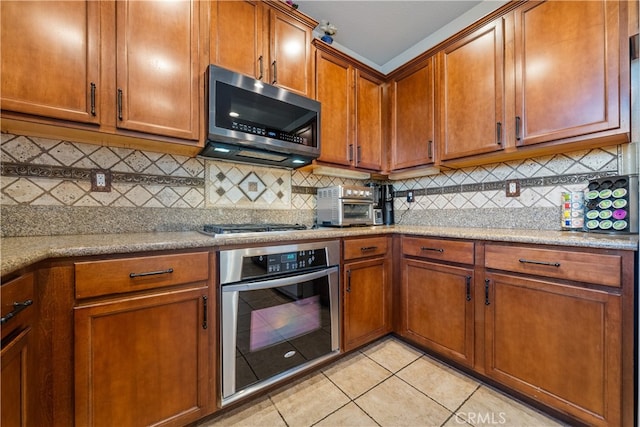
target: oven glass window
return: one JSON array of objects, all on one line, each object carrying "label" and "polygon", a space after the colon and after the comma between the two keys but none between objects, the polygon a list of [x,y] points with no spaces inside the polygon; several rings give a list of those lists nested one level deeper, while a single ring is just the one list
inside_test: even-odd
[{"label": "oven glass window", "polygon": [[276,288],[242,291],[238,292],[238,318],[236,348],[236,390],[240,389],[331,352],[331,322],[328,278],[325,276],[314,280]]},{"label": "oven glass window", "polygon": [[346,203],[346,201],[343,205],[343,213],[344,219],[370,219],[371,204],[367,203],[366,204],[358,203]]}]

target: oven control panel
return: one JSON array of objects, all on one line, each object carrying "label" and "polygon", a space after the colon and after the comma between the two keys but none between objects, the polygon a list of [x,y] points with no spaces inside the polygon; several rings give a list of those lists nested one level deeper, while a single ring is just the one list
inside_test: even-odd
[{"label": "oven control panel", "polygon": [[323,250],[312,250],[291,252],[272,254],[266,255],[267,274],[295,271],[311,268],[327,266],[326,257],[326,251],[322,249]]}]

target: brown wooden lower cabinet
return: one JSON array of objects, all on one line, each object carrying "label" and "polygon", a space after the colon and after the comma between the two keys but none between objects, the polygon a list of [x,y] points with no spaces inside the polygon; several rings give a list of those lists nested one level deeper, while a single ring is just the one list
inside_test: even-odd
[{"label": "brown wooden lower cabinet", "polygon": [[388,249],[391,245],[389,236],[349,240],[344,241],[344,258],[351,260],[344,263],[343,270],[342,294],[343,318],[342,324],[343,338],[343,350],[348,351],[373,341],[391,331],[391,258],[388,254]]},{"label": "brown wooden lower cabinet", "polygon": [[102,426],[183,425],[205,416],[212,400],[209,394],[209,331],[206,324],[207,312],[203,303],[209,298],[208,288],[204,286],[195,289],[177,290],[156,294],[82,305],[75,308],[75,400],[76,426]]},{"label": "brown wooden lower cabinet", "polygon": [[621,425],[621,326],[621,296],[612,292],[566,285],[545,280],[534,280],[509,275],[488,273],[485,277],[487,293],[485,313],[485,374],[499,382],[593,425],[610,426]]},{"label": "brown wooden lower cabinet", "polygon": [[[635,374],[633,350],[634,336],[634,252],[554,246],[475,242],[475,262],[473,255],[473,242],[449,240],[403,236],[401,284],[395,288],[400,291],[400,318],[398,334],[446,360],[471,370],[554,411],[556,415],[594,426],[624,426],[632,424],[635,404],[633,385]],[[456,259],[473,265],[456,264]]]},{"label": "brown wooden lower cabinet", "polygon": [[1,367],[1,376],[0,381],[2,385],[0,425],[8,427],[32,425],[31,415],[35,409],[35,403],[32,398],[35,392],[32,388],[30,379],[33,377],[32,360],[33,347],[30,343],[33,329],[29,328],[22,331],[8,345],[4,345],[0,353]]},{"label": "brown wooden lower cabinet", "polygon": [[472,295],[473,269],[442,265],[423,261],[407,259],[403,261],[401,335],[464,365],[472,367],[474,360],[474,307]]}]

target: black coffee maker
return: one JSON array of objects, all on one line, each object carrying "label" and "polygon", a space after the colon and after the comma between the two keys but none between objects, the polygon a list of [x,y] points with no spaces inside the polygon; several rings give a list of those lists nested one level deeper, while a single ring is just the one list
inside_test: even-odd
[{"label": "black coffee maker", "polygon": [[374,200],[373,208],[374,222],[373,220],[374,225],[390,225],[394,224],[394,218],[393,195],[394,193],[393,186],[389,184],[385,185],[371,183],[366,185],[371,186]]}]

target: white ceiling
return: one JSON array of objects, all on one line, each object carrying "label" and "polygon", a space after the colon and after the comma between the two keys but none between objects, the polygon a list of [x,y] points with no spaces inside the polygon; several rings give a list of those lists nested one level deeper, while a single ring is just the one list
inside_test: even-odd
[{"label": "white ceiling", "polygon": [[320,22],[326,20],[338,27],[333,46],[372,67],[386,74],[503,5],[507,0],[348,0],[344,1],[326,0],[294,0],[299,6],[299,10]]}]

